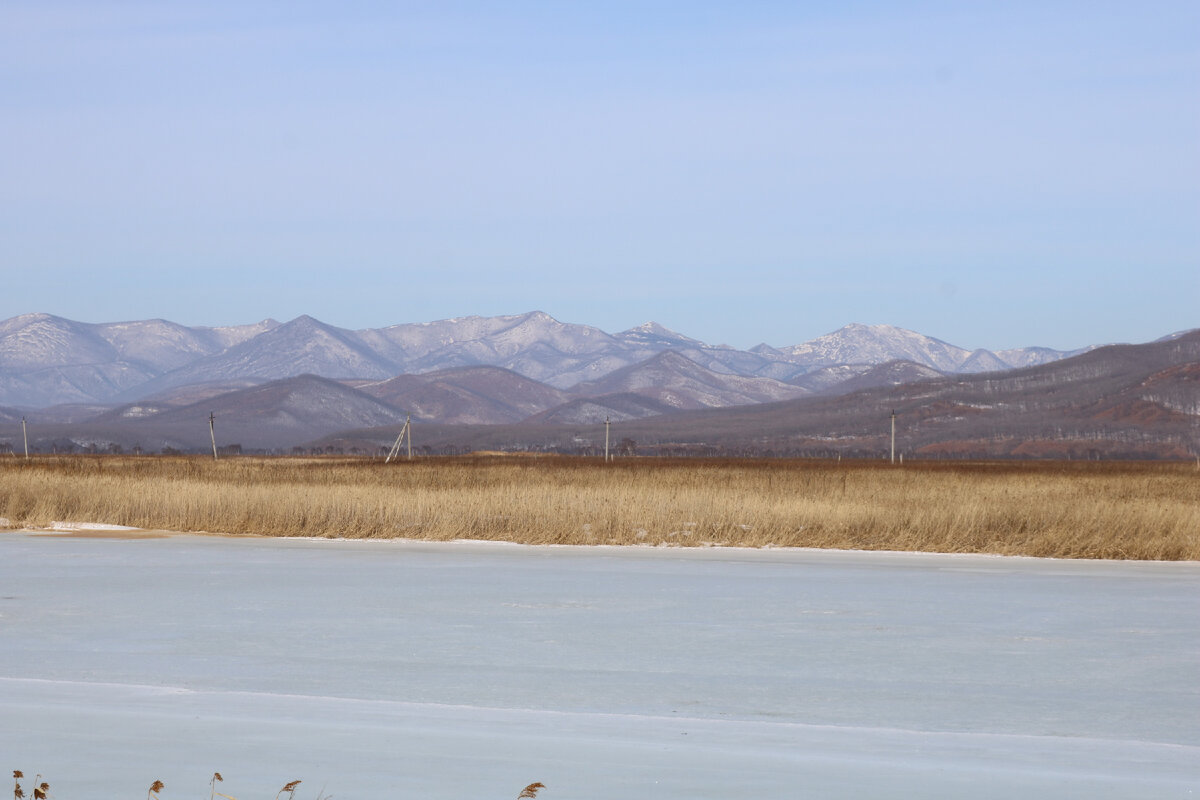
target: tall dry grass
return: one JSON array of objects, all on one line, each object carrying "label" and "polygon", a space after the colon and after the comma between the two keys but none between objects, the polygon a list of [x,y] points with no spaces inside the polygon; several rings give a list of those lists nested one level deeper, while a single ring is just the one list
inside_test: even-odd
[{"label": "tall dry grass", "polygon": [[738,545],[971,552],[1063,557],[1182,560],[1200,559],[1200,473],[1192,464],[1096,462],[920,463],[895,466],[873,462],[629,459],[611,463],[569,457],[483,457],[435,458],[390,464],[362,459],[239,458],[213,462],[202,458],[72,456],[0,461],[0,514],[16,526],[44,526],[55,520],[99,522],[165,530],[318,537],[401,537],[435,540],[484,539],[546,544]]}]

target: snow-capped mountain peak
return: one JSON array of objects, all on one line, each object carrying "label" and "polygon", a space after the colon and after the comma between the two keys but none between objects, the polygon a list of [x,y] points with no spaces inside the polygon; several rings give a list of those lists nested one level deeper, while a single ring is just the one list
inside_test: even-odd
[{"label": "snow-capped mountain peak", "polygon": [[788,356],[811,366],[864,363],[880,364],[895,360],[906,360],[944,371],[953,371],[971,354],[968,350],[916,332],[895,326],[882,324],[870,325],[852,323],[838,330],[801,344],[779,349]]},{"label": "snow-capped mountain peak", "polygon": [[[650,321],[614,335],[592,326],[562,322],[542,310],[521,314],[491,317],[472,316],[359,330],[336,328],[306,314],[283,324],[270,319],[255,324],[227,327],[190,327],[160,319],[96,324],[76,322],[48,314],[27,314],[0,322],[0,404],[38,407],[66,403],[134,401],[177,387],[216,384],[242,385],[310,373],[327,378],[383,380],[401,374],[419,374],[456,367],[496,366],[563,391],[585,381],[593,381],[669,350],[719,375],[792,382],[802,375],[844,365],[876,365],[903,359],[943,372],[988,371],[1044,363],[1072,354],[1043,348],[975,352],[893,325],[852,324],[802,344],[780,348],[761,345],[749,351],[710,345]],[[664,381],[683,380],[675,369]]]},{"label": "snow-capped mountain peak", "polygon": [[683,335],[664,326],[654,321],[649,321],[617,334],[613,337],[624,342],[649,346],[670,347],[682,347],[706,346],[703,342]]}]

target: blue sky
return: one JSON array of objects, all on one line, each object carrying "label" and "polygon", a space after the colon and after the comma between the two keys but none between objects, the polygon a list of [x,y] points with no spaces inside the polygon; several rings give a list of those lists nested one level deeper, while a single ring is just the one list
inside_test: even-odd
[{"label": "blue sky", "polygon": [[616,332],[650,319],[711,343],[792,345],[853,322],[898,324],[967,347],[1074,346],[1107,341],[1141,341],[1200,324],[1200,13],[1195,3],[456,3],[108,3],[6,0],[0,9],[0,318],[39,310],[89,322],[161,317],[188,324],[232,324],[304,314],[349,328],[534,310]]}]

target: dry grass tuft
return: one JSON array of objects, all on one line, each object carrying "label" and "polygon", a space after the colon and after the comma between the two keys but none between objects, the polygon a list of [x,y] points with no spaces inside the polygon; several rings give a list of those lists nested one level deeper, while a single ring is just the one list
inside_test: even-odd
[{"label": "dry grass tuft", "polygon": [[391,465],[367,459],[242,458],[215,462],[199,458],[71,456],[0,462],[0,514],[17,526],[44,526],[55,520],[113,523],[148,529],[314,537],[507,540],[532,544],[578,544],[785,547],[971,552],[1054,557],[1176,560],[1200,560],[1200,481],[1194,465],[1160,462],[919,462],[899,467],[872,461],[628,459],[607,465],[593,459],[548,456],[535,459],[492,457],[431,458]]},{"label": "dry grass tuft", "polygon": [[[39,774],[34,778],[33,796],[34,800],[47,800],[50,787],[48,783],[42,780],[42,776]],[[13,795],[15,800],[20,800],[25,797],[24,791],[20,784],[20,780],[24,778],[23,772],[19,770],[13,770],[14,786],[14,790]]]},{"label": "dry grass tuft", "polygon": [[535,782],[525,787],[518,796],[518,800],[522,800],[528,798],[536,798],[538,792],[546,786],[540,782]]}]

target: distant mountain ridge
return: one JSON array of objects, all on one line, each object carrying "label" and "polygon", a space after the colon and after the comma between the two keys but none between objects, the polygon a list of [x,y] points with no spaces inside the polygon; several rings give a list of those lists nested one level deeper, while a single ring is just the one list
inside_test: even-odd
[{"label": "distant mountain ridge", "polygon": [[367,383],[356,388],[362,392],[412,414],[414,418],[452,424],[497,424],[517,422],[567,402],[569,397],[565,392],[499,367],[480,366],[476,367],[458,367],[426,373],[400,375],[384,381]]},{"label": "distant mountain ridge", "polygon": [[305,315],[284,323],[268,319],[249,325],[210,328],[188,327],[162,320],[109,323],[80,323],[47,314],[27,314],[0,322],[0,405],[23,408],[132,401],[197,384],[260,383],[308,374],[334,379],[386,380],[402,374],[420,374],[461,367],[496,366],[562,390],[607,376],[669,350],[717,374],[780,381],[813,391],[803,380],[804,375],[843,366],[874,366],[901,359],[945,373],[991,370],[1046,363],[1077,353],[1034,347],[1002,351],[968,350],[895,326],[852,324],[809,342],[780,348],[764,345],[748,350],[706,344],[651,322],[613,335],[591,326],[560,322],[542,311],[510,316],[465,317],[360,330],[337,328]]},{"label": "distant mountain ridge", "polygon": [[578,384],[571,390],[572,394],[589,398],[598,403],[607,395],[635,394],[652,399],[666,409],[681,410],[768,402],[806,395],[809,390],[766,377],[731,375],[718,373],[704,367],[677,351],[665,350],[644,361],[619,369],[599,379]]},{"label": "distant mountain ridge", "polygon": [[[845,393],[823,394],[776,402],[667,413],[623,420],[612,434],[636,443],[636,453],[663,455],[753,455],[888,458],[891,415],[895,413],[897,454],[920,458],[1200,459],[1200,329],[1145,344],[1104,346],[1067,359],[1004,372],[926,377],[927,367],[897,360],[858,375],[870,384]],[[604,434],[594,415],[549,412],[519,425],[481,428],[425,427],[420,436],[436,452],[513,449],[594,453]],[[346,431],[314,443],[351,442],[369,450],[385,442],[386,431]]]},{"label": "distant mountain ridge", "polygon": [[[894,409],[899,416],[899,445],[913,455],[939,457],[1184,457],[1200,455],[1200,334],[1200,330],[1148,344],[1109,346],[1034,367],[978,374],[948,374],[911,361],[822,367],[788,382],[716,372],[671,349],[564,391],[496,366],[460,367],[383,379],[331,379],[310,374],[270,380],[243,378],[174,388],[120,406],[77,404],[25,410],[0,407],[0,452],[16,452],[22,445],[22,416],[30,419],[30,446],[35,452],[204,451],[209,448],[208,414],[216,414],[218,444],[258,451],[286,452],[294,448],[370,453],[390,444],[406,417],[419,421],[421,447],[431,452],[462,452],[472,449],[551,449],[569,452],[594,452],[596,427],[608,419],[621,425],[621,439],[641,442],[659,453],[707,453],[877,456],[885,445],[887,418]],[[316,339],[341,348],[339,337]]]},{"label": "distant mountain ridge", "polygon": [[836,331],[802,344],[780,349],[781,353],[808,365],[829,366],[848,364],[882,364],[890,361],[903,360],[933,368],[945,373],[991,371],[1038,365],[1085,352],[1087,348],[1073,351],[1059,351],[1041,347],[1020,348],[995,352],[982,349],[971,351],[919,333],[889,325],[866,325],[852,323]]}]

